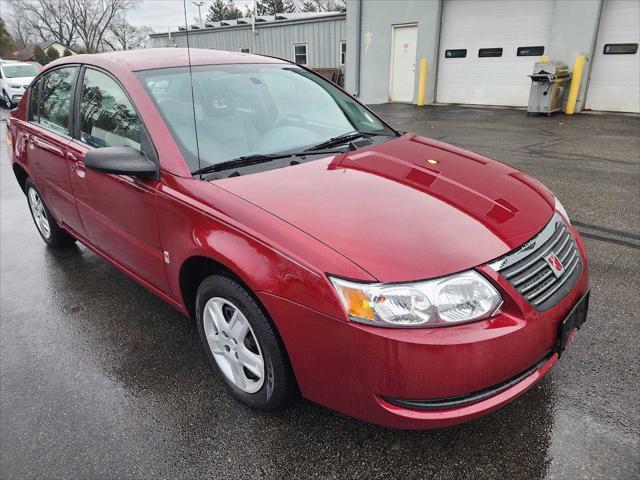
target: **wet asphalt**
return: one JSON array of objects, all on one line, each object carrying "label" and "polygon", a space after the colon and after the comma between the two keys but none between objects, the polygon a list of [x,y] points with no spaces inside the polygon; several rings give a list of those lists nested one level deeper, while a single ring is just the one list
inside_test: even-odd
[{"label": "wet asphalt", "polygon": [[443,106],[419,109],[402,104],[374,107],[391,125],[487,154],[534,175],[555,191],[584,235],[589,253],[592,295],[588,320],[562,359],[538,385],[515,402],[484,418],[447,430],[419,432],[393,431],[339,415],[303,400],[277,413],[256,413],[230,399],[218,377],[210,373],[193,323],[81,246],[62,251],[48,251],[32,224],[25,199],[14,179],[5,145],[5,122],[1,122],[0,197],[0,477],[4,479],[52,478],[251,478],[556,479],[640,479],[640,116],[582,114],[577,116],[527,117],[522,110]]}]

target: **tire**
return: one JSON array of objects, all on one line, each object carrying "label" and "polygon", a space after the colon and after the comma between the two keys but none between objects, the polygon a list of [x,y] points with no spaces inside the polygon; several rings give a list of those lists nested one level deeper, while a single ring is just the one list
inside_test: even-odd
[{"label": "tire", "polygon": [[40,194],[30,179],[28,178],[25,183],[25,191],[30,212],[39,234],[46,243],[48,247],[55,249],[67,247],[75,243],[76,240],[65,231],[61,229],[54,218],[51,214]]},{"label": "tire", "polygon": [[[206,278],[199,286],[196,298],[196,318],[200,337],[211,366],[221,377],[234,398],[252,408],[262,410],[272,410],[282,406],[292,398],[297,390],[295,380],[283,345],[274,327],[257,301],[249,291],[234,279],[223,275],[213,275]],[[259,358],[262,358],[262,373],[260,369]]]}]

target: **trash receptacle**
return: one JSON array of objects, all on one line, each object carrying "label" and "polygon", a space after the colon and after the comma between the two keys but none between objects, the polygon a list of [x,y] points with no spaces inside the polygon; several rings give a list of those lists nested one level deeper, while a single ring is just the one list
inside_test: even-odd
[{"label": "trash receptacle", "polygon": [[561,110],[563,105],[565,88],[571,78],[567,65],[559,61],[550,61],[546,62],[536,62],[534,66],[533,74],[529,76],[532,82],[531,87],[528,106],[528,113],[540,113],[549,115],[554,112]]}]

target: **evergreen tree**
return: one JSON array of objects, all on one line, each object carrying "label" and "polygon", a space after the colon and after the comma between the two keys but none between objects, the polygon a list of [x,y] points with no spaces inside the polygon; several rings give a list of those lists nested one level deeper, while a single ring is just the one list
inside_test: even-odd
[{"label": "evergreen tree", "polygon": [[207,12],[206,17],[206,22],[217,22],[225,20],[231,20],[243,17],[241,10],[236,7],[231,0],[215,0]]},{"label": "evergreen tree", "polygon": [[15,47],[13,39],[7,29],[3,19],[0,16],[0,58],[4,58],[4,59],[12,57]]},{"label": "evergreen tree", "polygon": [[36,62],[44,66],[47,62],[47,56],[43,49],[38,45],[35,45],[33,51],[33,56]]},{"label": "evergreen tree", "polygon": [[[257,4],[256,8],[258,16],[267,15],[274,15],[284,13],[293,13],[297,11],[297,7],[293,0],[257,0]],[[253,13],[253,9],[247,5],[245,13],[245,16],[250,17]]]}]

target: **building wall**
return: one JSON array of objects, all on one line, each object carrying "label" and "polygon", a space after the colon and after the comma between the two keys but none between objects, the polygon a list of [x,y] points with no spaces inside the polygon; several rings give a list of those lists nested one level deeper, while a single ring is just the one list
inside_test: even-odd
[{"label": "building wall", "polygon": [[[334,68],[339,66],[340,56],[340,42],[346,40],[346,22],[345,15],[326,18],[317,18],[313,20],[262,24],[256,24],[256,34],[252,32],[251,26],[232,26],[206,30],[189,30],[189,45],[193,48],[207,48],[234,51],[249,47],[252,53],[275,56],[294,61],[294,44],[301,43],[307,43],[307,54],[308,66],[316,68]],[[172,33],[170,40],[168,34],[152,36],[152,47],[166,47],[170,46],[187,47],[186,32]]]},{"label": "building wall", "polygon": [[576,107],[576,111],[580,111],[584,106],[586,98],[586,92],[588,85],[588,77],[596,41],[599,22],[603,4],[603,0],[556,0],[554,11],[554,20],[552,26],[549,53],[550,57],[564,62],[572,69],[577,55],[585,55],[587,60],[584,71]]},{"label": "building wall", "polygon": [[[441,8],[441,0],[380,0],[370,1],[348,0],[347,11],[347,38],[346,87],[349,92],[356,93],[367,103],[383,103],[389,100],[390,57],[391,53],[392,26],[413,23],[418,24],[418,34],[417,59],[426,58],[431,62],[428,71],[426,97],[429,103],[433,103],[436,70],[434,61],[437,57]],[[360,85],[358,90],[356,83],[355,68],[356,68],[357,18],[359,8],[362,8]],[[415,96],[418,90],[417,85],[418,79],[416,74]]]},{"label": "building wall", "polygon": [[[433,103],[437,75],[438,43],[440,36],[441,15],[443,0],[348,0],[347,25],[346,90],[356,94],[366,103],[383,103],[389,100],[390,55],[392,26],[405,23],[417,23],[418,29],[417,63],[422,58],[427,58],[429,62],[426,97],[427,103]],[[577,55],[585,55],[590,61],[594,49],[603,0],[556,0],[555,4],[549,45],[545,53],[555,60],[560,60],[572,67]],[[357,63],[356,50],[359,8],[362,8],[360,86],[356,85],[355,71]],[[578,103],[579,108],[583,107],[586,95],[588,73],[590,66],[587,62]],[[418,69],[416,69],[414,104],[417,96]],[[536,0],[530,0],[534,9]]]}]

